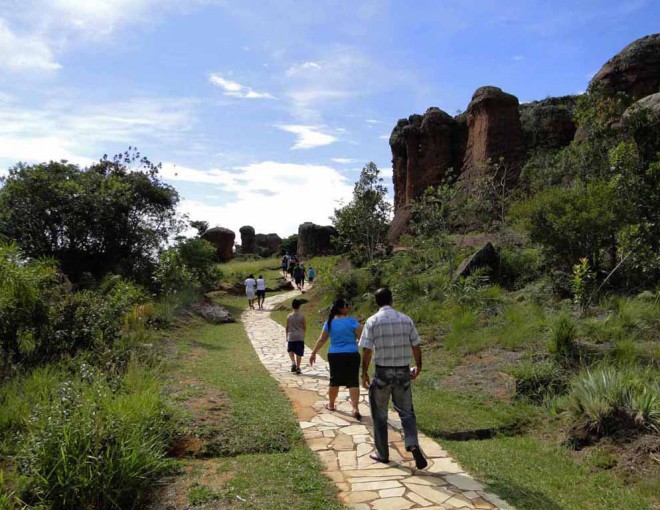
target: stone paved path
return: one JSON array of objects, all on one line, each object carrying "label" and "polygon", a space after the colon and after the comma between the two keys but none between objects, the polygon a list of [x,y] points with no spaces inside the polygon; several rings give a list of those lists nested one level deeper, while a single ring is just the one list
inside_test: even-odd
[{"label": "stone paved path", "polygon": [[326,466],[327,474],[340,489],[339,497],[346,505],[359,510],[391,510],[421,508],[428,510],[453,509],[513,509],[498,497],[485,491],[484,486],[465,472],[437,443],[420,433],[420,446],[429,459],[429,467],[422,471],[416,469],[412,458],[403,445],[400,422],[396,413],[390,411],[390,465],[376,463],[369,458],[369,454],[374,452],[370,413],[368,408],[366,391],[362,388],[360,407],[363,422],[356,421],[352,416],[347,390],[340,390],[335,413],[325,409],[329,375],[327,362],[317,355],[318,363],[312,368],[303,360],[303,375],[290,373],[290,362],[286,349],[284,328],[269,317],[269,312],[276,305],[297,295],[297,290],[265,299],[265,310],[246,310],[241,318],[251,341],[261,361],[292,399],[300,415],[306,418],[299,423],[309,447],[316,452]]}]

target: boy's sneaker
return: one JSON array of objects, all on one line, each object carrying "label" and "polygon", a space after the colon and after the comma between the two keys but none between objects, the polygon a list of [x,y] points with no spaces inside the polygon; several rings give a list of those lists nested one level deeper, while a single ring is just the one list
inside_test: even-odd
[{"label": "boy's sneaker", "polygon": [[295,373],[297,369],[297,366],[294,362],[291,367],[291,372],[294,373]]},{"label": "boy's sneaker", "polygon": [[421,450],[418,446],[413,446],[410,450],[414,458],[417,469],[423,469],[428,466],[428,462],[424,456]]},{"label": "boy's sneaker", "polygon": [[295,373],[298,375],[302,374],[301,373],[301,369],[298,367],[295,368]]}]

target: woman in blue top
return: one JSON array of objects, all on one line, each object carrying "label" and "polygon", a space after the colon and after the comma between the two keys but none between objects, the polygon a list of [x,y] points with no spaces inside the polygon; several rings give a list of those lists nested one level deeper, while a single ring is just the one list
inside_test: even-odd
[{"label": "woman in blue top", "polygon": [[358,407],[359,397],[359,378],[360,356],[357,345],[363,328],[354,317],[349,316],[349,307],[346,299],[340,298],[332,306],[328,319],[324,324],[322,332],[314,347],[310,356],[310,365],[314,364],[316,360],[316,354],[330,337],[330,346],[328,350],[328,359],[330,370],[329,402],[325,407],[333,412],[340,385],[348,388],[353,411],[353,417],[360,421],[361,417]]}]

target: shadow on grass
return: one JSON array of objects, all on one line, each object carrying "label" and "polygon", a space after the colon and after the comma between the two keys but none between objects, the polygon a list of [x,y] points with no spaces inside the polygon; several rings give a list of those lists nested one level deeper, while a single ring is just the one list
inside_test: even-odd
[{"label": "shadow on grass", "polygon": [[495,477],[488,480],[488,490],[496,494],[519,510],[561,510],[564,508],[540,491],[523,486],[517,485],[508,479]]}]

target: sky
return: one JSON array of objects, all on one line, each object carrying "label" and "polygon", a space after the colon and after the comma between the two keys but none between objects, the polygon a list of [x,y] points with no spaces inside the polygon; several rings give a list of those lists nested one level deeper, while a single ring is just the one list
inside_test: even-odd
[{"label": "sky", "polygon": [[250,224],[259,233],[278,233],[282,238],[295,233],[304,221],[327,225],[334,210],[351,199],[353,186],[365,164],[375,162],[391,191],[392,177],[389,136],[397,120],[436,106],[451,114],[465,110],[476,87],[494,84],[523,102],[585,91],[590,79],[605,62],[633,40],[658,31],[660,0],[507,0],[417,0],[410,2],[387,0],[0,0],[0,177],[19,161],[30,163],[64,159],[84,166],[134,145],[153,162],[162,162],[161,177],[180,192],[180,211],[193,219],[232,229],[240,242],[239,227]]}]

